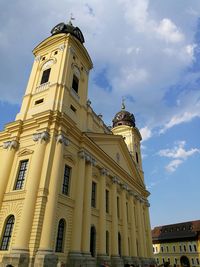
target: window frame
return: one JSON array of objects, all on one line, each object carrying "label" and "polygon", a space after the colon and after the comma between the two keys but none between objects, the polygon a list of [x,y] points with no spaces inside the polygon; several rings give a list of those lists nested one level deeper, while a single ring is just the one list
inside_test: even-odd
[{"label": "window frame", "polygon": [[[70,191],[71,177],[72,169],[69,165],[65,164],[64,167],[63,181],[62,184],[62,194],[66,196],[69,196],[70,195]],[[69,172],[68,173],[66,172],[67,168]]]},{"label": "window frame", "polygon": [[97,205],[96,201],[97,197],[96,199],[97,191],[97,183],[93,181],[92,182],[91,198],[91,207],[96,208],[96,203]]},{"label": "window frame", "polygon": [[[17,177],[16,175],[15,183],[13,188],[14,192],[16,190],[22,190],[24,187],[25,180],[28,168],[29,159],[22,159],[24,160],[20,160],[18,166]],[[22,165],[24,163],[26,163],[24,168]]]},{"label": "window frame", "polygon": [[[8,251],[9,249],[9,248],[11,241],[13,231],[15,220],[15,216],[13,215],[9,215],[5,221],[4,225],[3,232],[0,244],[0,251]],[[12,220],[10,223],[9,220],[10,220],[12,219]]]},{"label": "window frame", "polygon": [[59,253],[63,253],[64,251],[64,240],[65,234],[66,222],[64,218],[63,218],[61,219],[60,219],[58,224],[57,231],[56,241],[55,252]]},{"label": "window frame", "polygon": [[46,68],[48,69],[44,69],[42,73],[40,84],[41,85],[42,85],[48,82],[50,77],[51,69],[52,68]]}]

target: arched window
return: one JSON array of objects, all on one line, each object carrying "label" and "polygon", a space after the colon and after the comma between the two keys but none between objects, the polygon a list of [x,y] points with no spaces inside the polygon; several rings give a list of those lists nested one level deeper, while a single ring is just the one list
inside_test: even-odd
[{"label": "arched window", "polygon": [[1,242],[0,250],[8,250],[12,234],[13,226],[15,221],[15,217],[12,215],[10,215],[7,219],[5,224],[3,236]]},{"label": "arched window", "polygon": [[59,222],[58,227],[57,238],[56,243],[56,247],[55,251],[58,252],[63,252],[64,243],[64,239],[65,225],[65,220],[63,219],[62,218]]},{"label": "arched window", "polygon": [[106,231],[106,254],[109,255],[109,231]]},{"label": "arched window", "polygon": [[118,253],[120,257],[121,255],[121,235],[118,231]]},{"label": "arched window", "polygon": [[96,230],[94,226],[91,227],[90,238],[90,252],[92,257],[95,257],[96,251]]}]

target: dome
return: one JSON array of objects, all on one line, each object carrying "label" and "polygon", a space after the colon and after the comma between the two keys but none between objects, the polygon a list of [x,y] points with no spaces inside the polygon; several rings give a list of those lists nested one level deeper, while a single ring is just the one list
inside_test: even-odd
[{"label": "dome", "polygon": [[71,22],[70,20],[68,24],[62,23],[64,22],[57,24],[59,25],[57,25],[51,30],[51,34],[53,35],[61,33],[66,33],[66,34],[70,33],[71,34],[75,37],[83,44],[85,42],[84,37],[81,31],[78,27],[74,27],[72,23]]},{"label": "dome", "polygon": [[121,125],[126,125],[131,127],[135,127],[135,118],[133,114],[125,110],[125,106],[123,102],[122,104],[122,108],[121,111],[118,112],[115,116],[112,122],[113,122],[113,128]]}]

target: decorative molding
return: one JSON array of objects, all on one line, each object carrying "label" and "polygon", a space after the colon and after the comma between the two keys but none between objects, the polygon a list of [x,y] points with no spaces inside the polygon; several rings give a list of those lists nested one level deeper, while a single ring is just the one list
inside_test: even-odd
[{"label": "decorative molding", "polygon": [[34,133],[32,137],[34,142],[40,141],[40,142],[44,141],[48,141],[50,137],[49,133],[46,131],[45,131],[38,133]]},{"label": "decorative molding", "polygon": [[13,149],[11,148],[16,149],[17,149],[19,145],[19,142],[15,140],[11,140],[13,141],[7,141],[3,143],[3,148],[6,149]]},{"label": "decorative molding", "polygon": [[59,46],[58,49],[58,50],[63,51],[64,51],[65,47],[65,45],[63,44]]},{"label": "decorative molding", "polygon": [[21,149],[18,153],[19,158],[20,156],[24,156],[32,154],[34,151],[26,148],[23,149]]},{"label": "decorative molding", "polygon": [[35,59],[36,62],[39,62],[41,58],[41,56],[36,56]]},{"label": "decorative molding", "polygon": [[70,142],[69,139],[66,138],[63,134],[59,134],[56,138],[57,143],[60,143],[66,145],[64,146],[68,146]]},{"label": "decorative molding", "polygon": [[74,48],[70,46],[69,49],[70,52],[74,55],[75,55],[75,49]]},{"label": "decorative molding", "polygon": [[67,161],[73,162],[71,163],[75,165],[76,161],[76,160],[75,156],[70,153],[68,153],[64,155],[64,159],[69,160]]}]

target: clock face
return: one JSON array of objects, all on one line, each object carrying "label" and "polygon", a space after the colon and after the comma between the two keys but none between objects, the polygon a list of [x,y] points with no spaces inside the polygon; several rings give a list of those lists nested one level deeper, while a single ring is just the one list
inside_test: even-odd
[{"label": "clock face", "polygon": [[60,23],[54,27],[51,32],[53,34],[55,34],[61,32],[64,28],[65,24],[64,23]]}]

